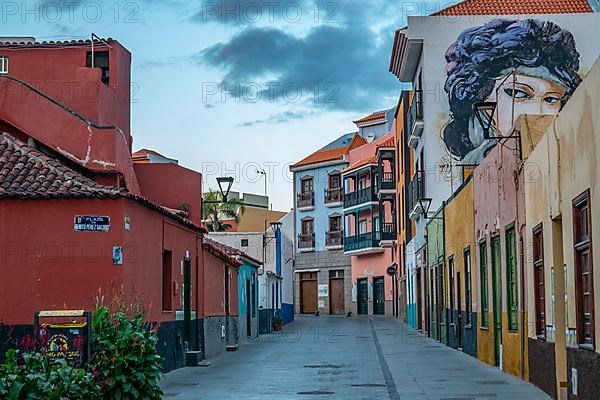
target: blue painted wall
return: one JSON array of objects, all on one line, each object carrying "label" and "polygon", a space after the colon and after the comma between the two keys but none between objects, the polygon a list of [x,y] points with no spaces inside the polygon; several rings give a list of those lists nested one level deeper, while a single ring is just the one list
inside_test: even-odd
[{"label": "blue painted wall", "polygon": [[255,315],[258,315],[258,302],[259,304],[258,293],[259,288],[258,279],[258,269],[257,267],[247,263],[246,263],[239,267],[238,274],[238,296],[239,316],[246,315],[246,294],[245,290],[246,284],[246,280],[252,281],[254,278],[255,298]]},{"label": "blue painted wall", "polygon": [[305,170],[294,173],[296,193],[294,198],[297,199],[297,194],[300,190],[300,182],[303,177],[312,176],[313,180],[315,196],[315,205],[314,209],[307,211],[297,210],[296,215],[296,225],[297,233],[301,233],[301,221],[303,218],[310,217],[314,218],[315,246],[315,251],[321,251],[325,250],[325,235],[329,228],[329,215],[334,213],[343,214],[343,207],[326,207],[324,191],[328,186],[328,180],[329,174],[335,171],[341,172],[347,166],[346,162],[341,161],[339,164],[324,167]]}]

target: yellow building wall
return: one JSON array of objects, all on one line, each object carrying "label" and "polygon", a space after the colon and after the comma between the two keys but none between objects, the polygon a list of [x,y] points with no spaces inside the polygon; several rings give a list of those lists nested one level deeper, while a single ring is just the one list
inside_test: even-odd
[{"label": "yellow building wall", "polygon": [[240,216],[240,220],[237,226],[237,232],[261,232],[269,229],[271,222],[275,222],[284,217],[288,213],[284,212],[252,207],[245,207],[244,213]]}]

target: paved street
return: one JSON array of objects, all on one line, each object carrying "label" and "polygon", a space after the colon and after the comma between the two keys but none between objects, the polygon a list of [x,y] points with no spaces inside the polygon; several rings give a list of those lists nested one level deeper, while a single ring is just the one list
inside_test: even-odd
[{"label": "paved street", "polygon": [[237,353],[226,353],[211,360],[212,366],[181,369],[168,374],[163,383],[166,399],[230,399],[234,400],[267,399],[376,399],[405,400],[438,399],[442,400],[497,399],[526,400],[549,399],[539,389],[502,372],[464,354],[425,338],[396,321],[374,318],[312,317],[298,317],[294,323],[286,326],[282,334],[261,336],[258,341],[241,347]]}]

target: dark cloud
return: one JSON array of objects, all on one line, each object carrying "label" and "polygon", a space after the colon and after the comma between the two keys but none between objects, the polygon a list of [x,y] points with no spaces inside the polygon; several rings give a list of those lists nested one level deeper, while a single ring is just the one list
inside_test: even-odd
[{"label": "dark cloud", "polygon": [[311,111],[286,111],[281,113],[275,114],[263,119],[258,119],[237,124],[242,127],[248,127],[257,125],[262,124],[275,124],[287,122],[291,120],[297,120],[302,119],[314,113]]},{"label": "dark cloud", "polygon": [[[297,101],[296,96],[299,88],[303,103],[322,108],[358,111],[389,106],[396,99],[401,84],[388,72],[388,67],[395,25],[387,26],[382,25],[383,16],[370,10],[369,1],[340,8],[340,24],[321,24],[309,30],[302,38],[275,27],[247,27],[235,35],[230,41],[213,45],[196,54],[192,61],[225,70],[223,83],[230,87],[235,84],[262,83],[266,80],[275,81],[278,86],[274,91],[272,86],[263,90],[261,100]],[[383,5],[378,11],[388,13],[388,6]]]}]

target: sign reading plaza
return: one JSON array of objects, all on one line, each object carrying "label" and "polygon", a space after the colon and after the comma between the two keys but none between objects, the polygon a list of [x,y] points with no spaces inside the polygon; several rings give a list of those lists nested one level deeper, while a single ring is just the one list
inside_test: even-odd
[{"label": "sign reading plaza", "polygon": [[74,227],[75,231],[85,231],[89,232],[104,231],[106,232],[109,231],[110,225],[110,218],[107,216],[74,216]]}]

